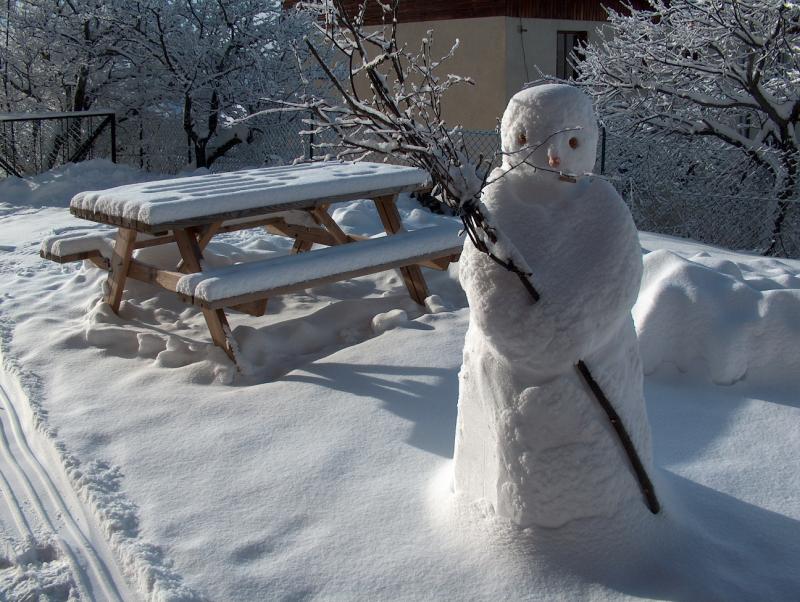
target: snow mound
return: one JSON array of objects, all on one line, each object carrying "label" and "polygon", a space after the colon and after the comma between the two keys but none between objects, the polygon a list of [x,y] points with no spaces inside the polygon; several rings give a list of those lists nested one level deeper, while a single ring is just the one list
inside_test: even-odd
[{"label": "snow mound", "polygon": [[31,177],[21,178],[10,176],[0,182],[0,199],[18,205],[37,207],[49,206],[56,207],[68,207],[70,199],[79,192],[90,189],[106,188],[159,179],[159,175],[143,171],[127,166],[116,164],[104,159],[96,159],[77,163],[70,163]]},{"label": "snow mound", "polygon": [[398,327],[408,322],[409,319],[407,313],[401,309],[395,309],[374,316],[371,323],[373,332],[378,335]]},{"label": "snow mound", "polygon": [[731,384],[747,377],[775,378],[797,373],[800,368],[800,275],[790,262],[764,258],[743,259],[735,262],[702,252],[687,258],[669,250],[657,250],[645,255],[641,291],[633,312],[638,332],[643,365],[646,373],[653,373],[662,363],[669,362],[684,371],[698,364],[703,364],[716,384]]}]

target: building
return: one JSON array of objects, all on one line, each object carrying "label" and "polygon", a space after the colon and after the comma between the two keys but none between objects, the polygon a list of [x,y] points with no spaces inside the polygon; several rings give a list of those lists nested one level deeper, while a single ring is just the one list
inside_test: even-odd
[{"label": "building", "polygon": [[[582,41],[595,40],[606,19],[605,5],[622,11],[622,3],[618,0],[400,0],[398,11],[398,40],[414,46],[433,29],[434,49],[439,56],[445,54],[457,38],[461,44],[449,64],[447,72],[471,77],[476,85],[462,87],[458,94],[454,90],[444,104],[447,123],[459,123],[469,130],[489,130],[494,129],[510,98],[526,83],[540,78],[540,73],[569,79],[573,72],[569,59],[570,52]],[[367,23],[374,26],[381,24],[381,15],[374,4],[367,13]],[[345,0],[346,9],[356,11],[360,0]],[[634,6],[647,4],[644,0],[639,0]],[[297,0],[289,0],[285,3],[292,6]]]}]

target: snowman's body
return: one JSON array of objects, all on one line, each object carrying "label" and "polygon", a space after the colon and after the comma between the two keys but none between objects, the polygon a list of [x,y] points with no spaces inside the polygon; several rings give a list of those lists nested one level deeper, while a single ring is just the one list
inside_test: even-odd
[{"label": "snowman's body", "polygon": [[[630,312],[638,294],[642,265],[637,233],[628,210],[612,186],[602,179],[582,175],[575,183],[560,179],[557,173],[533,167],[556,164],[559,170],[580,175],[593,167],[597,133],[589,99],[570,86],[550,85],[525,90],[512,99],[503,121],[503,149],[507,154],[503,167],[494,171],[482,197],[489,222],[513,243],[532,269],[532,281],[542,297],[536,304],[514,274],[498,265],[467,241],[460,262],[461,279],[471,310],[461,374],[455,457],[455,489],[460,496],[490,502],[497,513],[522,526],[555,527],[573,520],[610,515],[627,507],[643,508],[641,493],[620,442],[599,405],[574,368],[579,359],[585,361],[624,422],[645,466],[650,466],[650,433],[644,405],[638,345]],[[542,147],[532,153],[526,150],[544,140]]]}]

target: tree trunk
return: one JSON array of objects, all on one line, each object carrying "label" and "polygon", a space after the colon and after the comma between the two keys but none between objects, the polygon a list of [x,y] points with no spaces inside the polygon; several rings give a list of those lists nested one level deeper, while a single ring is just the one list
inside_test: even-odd
[{"label": "tree trunk", "polygon": [[787,254],[783,239],[784,232],[783,231],[785,220],[791,206],[791,200],[795,190],[797,174],[797,158],[796,153],[785,152],[782,157],[785,173],[778,196],[777,211],[774,218],[772,231],[769,246],[764,254],[768,256],[786,256]]},{"label": "tree trunk", "polygon": [[209,167],[207,159],[207,148],[208,138],[203,138],[195,141],[194,145],[195,163],[195,168],[205,168]]}]

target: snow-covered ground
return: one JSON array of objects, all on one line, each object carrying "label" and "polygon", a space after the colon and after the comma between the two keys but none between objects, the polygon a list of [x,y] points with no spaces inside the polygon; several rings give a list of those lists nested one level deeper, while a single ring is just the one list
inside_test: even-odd
[{"label": "snow-covered ground", "polygon": [[[26,182],[9,179],[0,184],[0,341],[3,366],[0,447],[0,599],[121,599],[186,600],[334,599],[789,600],[800,592],[800,392],[800,262],[751,256],[643,232],[645,275],[634,312],[645,367],[647,407],[653,432],[657,488],[664,505],[652,538],[634,550],[628,542],[584,542],[579,525],[519,532],[481,506],[463,507],[452,498],[451,477],[459,366],[468,313],[455,271],[426,274],[439,301],[425,314],[408,298],[398,276],[390,272],[271,300],[267,317],[230,316],[251,370],[237,375],[222,352],[212,346],[198,311],[141,283],[131,283],[118,318],[101,303],[103,273],[77,263],[61,266],[38,258],[39,241],[48,234],[88,224],[71,218],[64,206],[75,191],[131,182],[151,176],[94,162]],[[210,245],[209,261],[243,260],[289,250],[284,240],[253,231],[227,234]],[[334,217],[353,233],[370,234],[381,230],[370,202],[355,202],[337,208]],[[441,221],[408,199],[400,205],[406,223],[419,228]]]}]

